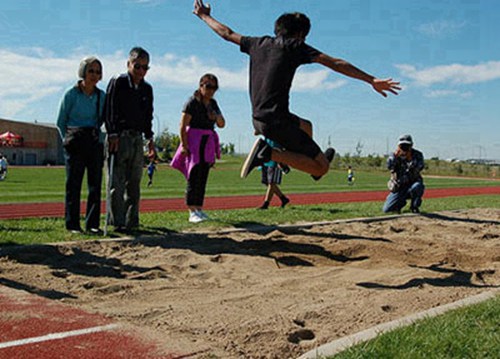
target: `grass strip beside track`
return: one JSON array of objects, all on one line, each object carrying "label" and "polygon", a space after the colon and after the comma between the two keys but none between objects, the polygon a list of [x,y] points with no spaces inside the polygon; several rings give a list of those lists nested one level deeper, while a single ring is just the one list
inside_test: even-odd
[{"label": "grass strip beside track", "polygon": [[355,346],[331,358],[339,359],[382,358],[491,358],[498,358],[500,351],[500,296],[497,294],[496,298],[468,307],[457,309],[440,316],[423,320],[406,327],[379,336],[375,339]]}]

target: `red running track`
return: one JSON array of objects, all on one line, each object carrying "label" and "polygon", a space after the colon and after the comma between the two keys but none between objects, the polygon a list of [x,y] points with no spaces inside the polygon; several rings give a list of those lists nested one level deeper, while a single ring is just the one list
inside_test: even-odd
[{"label": "red running track", "polygon": [[109,359],[128,358],[174,359],[191,357],[191,354],[165,353],[155,342],[138,334],[137,330],[113,323],[110,319],[97,314],[91,314],[79,309],[20,290],[9,288],[9,286],[15,287],[19,284],[2,281],[0,285],[0,306],[1,310],[0,321],[0,359],[15,358],[35,359],[73,358],[84,359],[105,358]]},{"label": "red running track", "polygon": [[[353,191],[351,192],[331,192],[325,193],[291,194],[289,196],[292,205],[299,205],[332,203],[383,201],[387,197],[387,191]],[[59,203],[49,202],[47,203],[28,203],[0,204],[0,219],[15,219],[35,217],[64,217],[64,203]],[[218,210],[252,208],[259,206],[263,199],[263,195],[245,196],[209,197],[205,199],[204,209],[209,210]],[[426,189],[424,198],[440,198],[458,196],[500,194],[500,186],[493,186],[491,187],[473,187],[451,188]],[[183,198],[174,198],[172,199],[145,199],[141,200],[141,212],[150,212],[177,211],[186,210],[186,206]],[[82,202],[82,214],[84,214],[86,204]],[[105,213],[105,204],[103,201],[102,206],[102,213]]]}]

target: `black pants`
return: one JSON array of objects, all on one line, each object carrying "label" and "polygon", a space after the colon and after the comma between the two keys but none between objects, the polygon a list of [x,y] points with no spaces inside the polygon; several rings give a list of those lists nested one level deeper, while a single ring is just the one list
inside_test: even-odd
[{"label": "black pants", "polygon": [[89,142],[70,152],[66,151],[66,183],[65,206],[65,216],[66,228],[70,230],[76,229],[80,229],[80,200],[82,183],[85,170],[87,168],[87,175],[88,193],[85,223],[85,229],[95,228],[99,228],[101,199],[101,190],[103,159],[103,144],[93,142],[89,138]]},{"label": "black pants", "polygon": [[199,151],[200,159],[200,163],[194,166],[191,171],[189,177],[187,184],[186,195],[186,202],[187,206],[197,206],[202,207],[204,201],[206,186],[208,178],[210,168],[210,164],[205,162],[204,158],[205,149],[208,138],[208,136],[204,135],[201,141]]}]

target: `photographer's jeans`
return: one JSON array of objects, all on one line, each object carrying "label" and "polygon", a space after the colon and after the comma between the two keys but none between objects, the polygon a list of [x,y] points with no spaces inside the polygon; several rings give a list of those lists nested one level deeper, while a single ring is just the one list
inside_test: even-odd
[{"label": "photographer's jeans", "polygon": [[393,212],[398,212],[405,207],[408,199],[411,201],[410,205],[412,209],[417,209],[421,206],[422,202],[422,197],[426,188],[422,182],[415,182],[409,187],[404,188],[399,191],[395,193],[389,193],[384,204],[383,209],[384,213]]}]

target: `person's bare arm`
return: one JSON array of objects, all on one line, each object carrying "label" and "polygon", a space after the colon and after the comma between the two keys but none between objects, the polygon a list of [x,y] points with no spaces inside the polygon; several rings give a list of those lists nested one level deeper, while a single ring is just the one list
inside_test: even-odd
[{"label": "person's bare arm", "polygon": [[211,29],[224,39],[235,44],[240,45],[242,35],[235,32],[227,26],[221,23],[215,19],[211,16],[211,10],[210,5],[204,5],[202,0],[194,0],[194,6],[193,13],[206,23]]},{"label": "person's bare arm", "polygon": [[192,118],[193,117],[189,114],[183,112],[181,117],[180,126],[180,143],[181,141],[182,150],[181,150],[183,154],[188,155],[189,153],[189,148],[187,134],[187,128],[189,125]]},{"label": "person's bare arm", "polygon": [[391,78],[387,79],[379,79],[365,72],[346,61],[338,58],[334,58],[322,53],[314,59],[314,61],[346,76],[360,80],[368,83],[372,86],[374,90],[381,94],[382,96],[387,97],[387,91],[397,95],[399,90],[401,90],[400,83],[392,80]]}]

